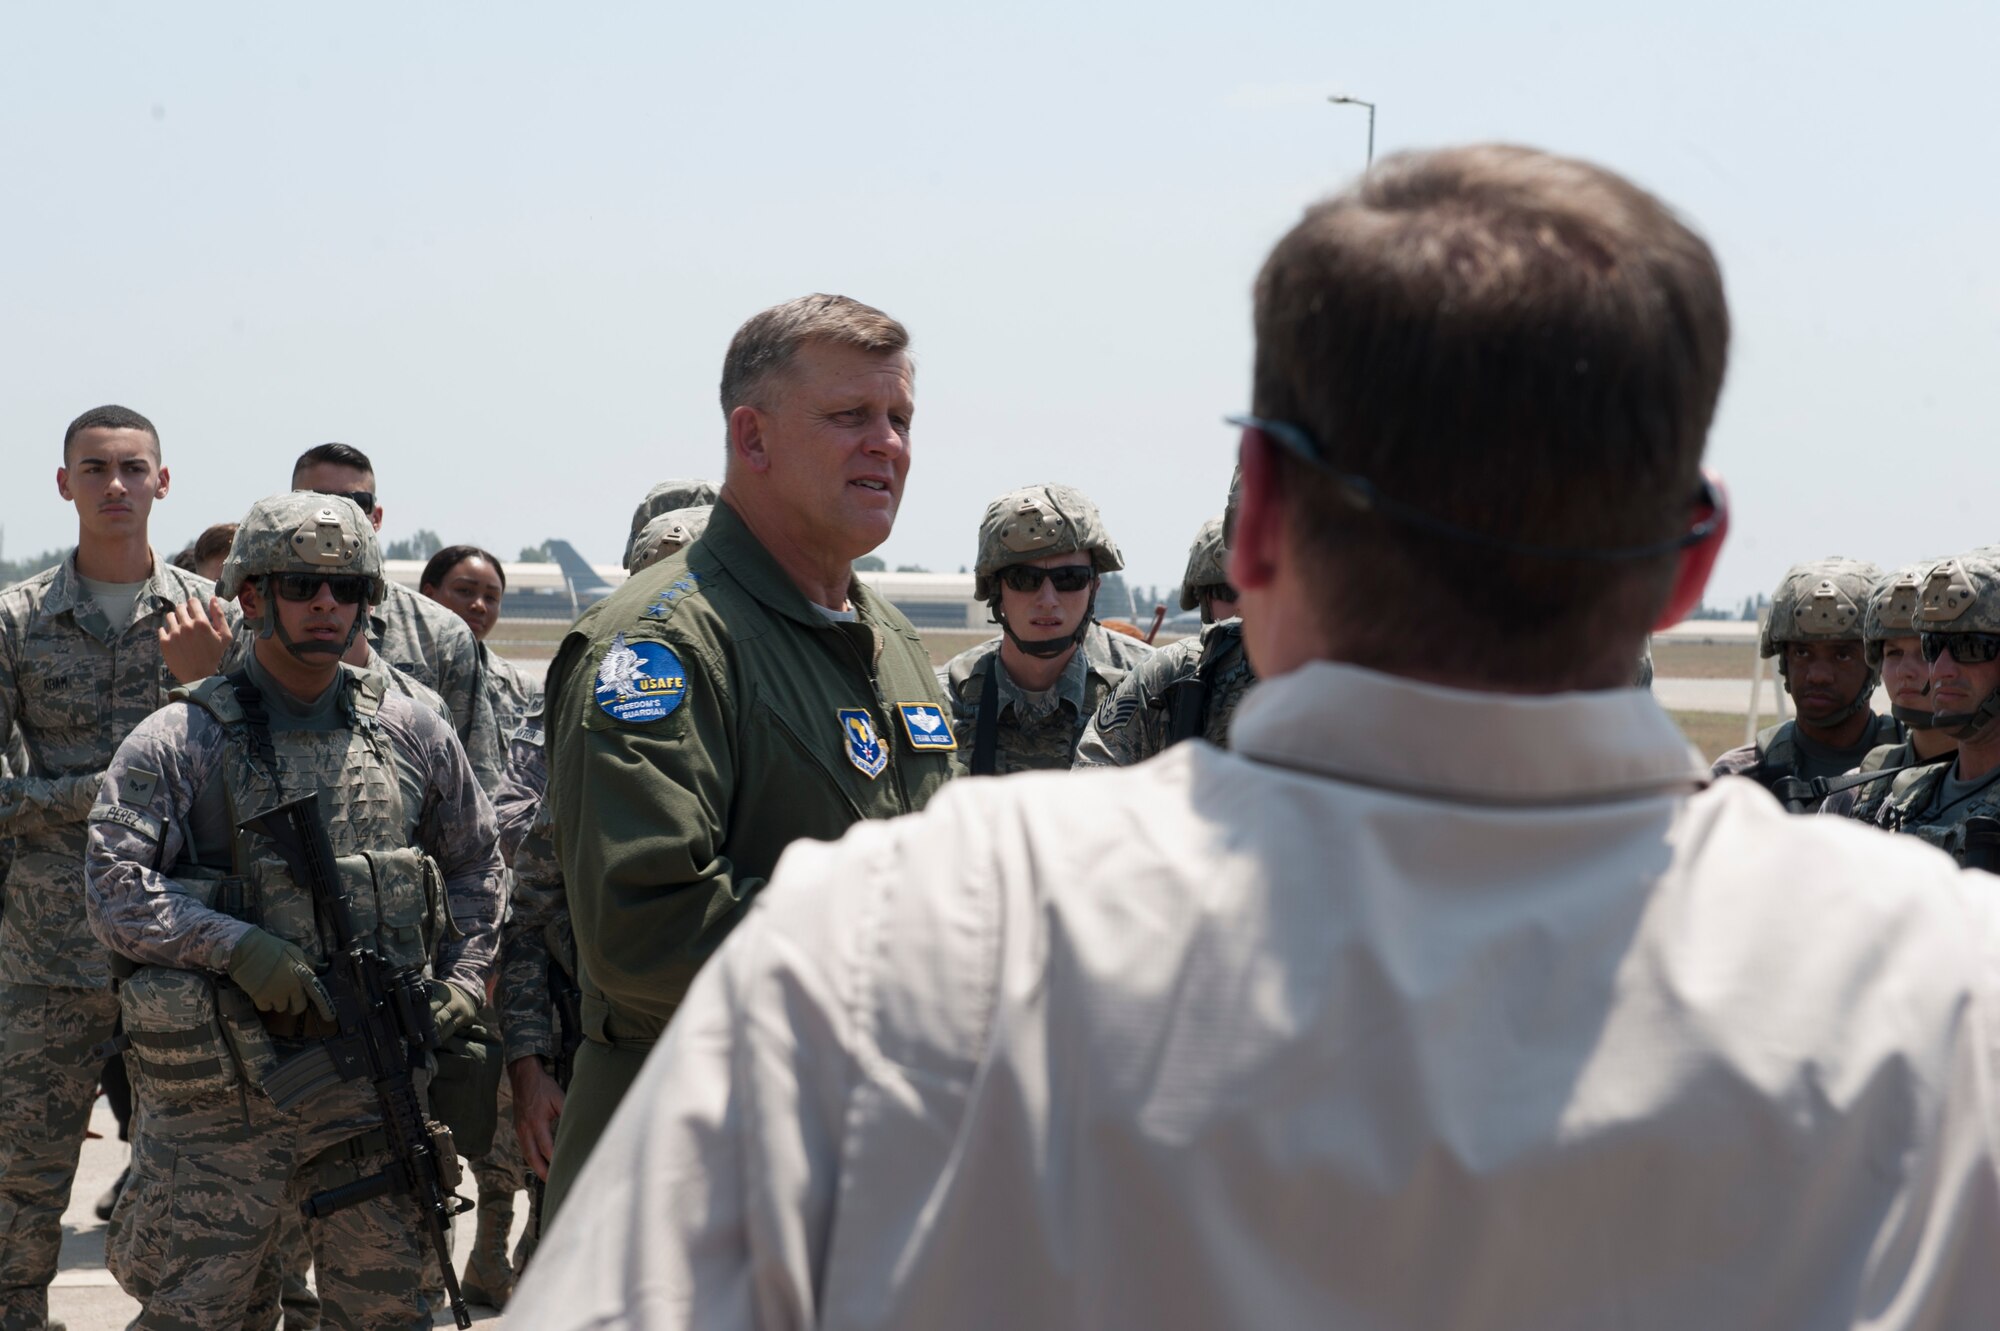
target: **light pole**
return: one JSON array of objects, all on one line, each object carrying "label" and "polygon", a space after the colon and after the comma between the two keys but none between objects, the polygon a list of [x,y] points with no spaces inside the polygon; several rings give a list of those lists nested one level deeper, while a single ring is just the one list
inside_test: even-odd
[{"label": "light pole", "polygon": [[1338,105],[1353,105],[1366,107],[1368,114],[1367,166],[1372,167],[1375,127],[1376,105],[1372,102],[1344,95],[1335,95],[1328,98],[1329,102]]}]

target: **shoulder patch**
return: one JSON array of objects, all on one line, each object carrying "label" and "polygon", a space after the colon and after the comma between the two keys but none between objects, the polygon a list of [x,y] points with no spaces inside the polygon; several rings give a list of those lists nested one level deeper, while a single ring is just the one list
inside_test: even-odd
[{"label": "shoulder patch", "polygon": [[701,581],[700,573],[690,568],[678,579],[660,590],[643,613],[645,617],[658,620],[666,619],[672,612],[674,605],[682,600],[699,593]]},{"label": "shoulder patch", "polygon": [[1114,730],[1123,727],[1137,711],[1140,705],[1140,699],[1136,693],[1114,694],[1108,694],[1098,710],[1095,723],[1100,731]]},{"label": "shoulder patch", "polygon": [[123,770],[119,780],[119,797],[120,803],[143,808],[149,804],[158,787],[161,777],[156,773],[134,767]]},{"label": "shoulder patch", "polygon": [[876,731],[873,717],[868,710],[860,708],[837,709],[837,719],[843,734],[845,752],[851,764],[871,780],[878,778],[886,767],[888,759],[888,748]]},{"label": "shoulder patch", "polygon": [[628,644],[622,631],[617,632],[601,658],[595,682],[595,699],[602,712],[616,720],[626,722],[648,722],[663,719],[677,709],[686,697],[688,681],[685,669],[677,654],[663,643],[646,641]]}]

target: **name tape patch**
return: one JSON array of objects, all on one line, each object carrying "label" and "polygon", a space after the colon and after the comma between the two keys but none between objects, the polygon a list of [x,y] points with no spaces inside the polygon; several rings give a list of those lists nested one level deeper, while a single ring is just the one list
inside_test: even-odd
[{"label": "name tape patch", "polygon": [[898,703],[896,709],[910,744],[915,750],[956,751],[958,745],[948,720],[940,706],[930,703]]},{"label": "name tape patch", "polygon": [[94,806],[89,815],[89,822],[121,824],[153,841],[161,840],[161,824],[158,819],[122,805],[101,805]]},{"label": "name tape patch", "polygon": [[677,709],[685,699],[688,688],[687,672],[677,655],[667,645],[649,640],[628,644],[620,631],[602,656],[596,680],[595,698],[601,710],[619,722],[645,722],[663,719]]}]

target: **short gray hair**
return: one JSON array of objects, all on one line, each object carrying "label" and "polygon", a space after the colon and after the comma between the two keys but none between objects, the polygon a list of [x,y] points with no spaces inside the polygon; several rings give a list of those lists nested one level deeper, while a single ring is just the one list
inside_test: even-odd
[{"label": "short gray hair", "polygon": [[766,309],[747,320],[734,335],[725,358],[720,387],[720,401],[726,419],[738,405],[751,405],[773,375],[787,368],[802,345],[813,340],[883,355],[907,351],[910,337],[902,324],[882,311],[844,296],[815,293]]}]

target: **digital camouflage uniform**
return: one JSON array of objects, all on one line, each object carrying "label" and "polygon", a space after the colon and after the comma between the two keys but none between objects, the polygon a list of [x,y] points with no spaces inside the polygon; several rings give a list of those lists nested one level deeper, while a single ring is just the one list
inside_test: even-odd
[{"label": "digital camouflage uniform", "polygon": [[[511,866],[510,910],[503,929],[497,998],[506,1064],[534,1056],[566,1092],[570,1079],[569,1061],[581,1036],[578,1023],[575,942],[546,808],[547,765],[540,712],[525,718],[512,739],[507,777],[496,810],[500,819],[502,846]],[[540,1237],[540,1180],[527,1179],[537,1202],[514,1259],[517,1270],[524,1265]]]},{"label": "digital camouflage uniform", "polygon": [[[1957,754],[1895,776],[1873,819],[1880,826],[1917,836],[1948,851],[1962,864],[2000,873],[2000,769],[1955,790],[1952,781],[1958,770]],[[1935,564],[1925,579],[1913,623],[1918,632],[2000,634],[2000,552],[1982,550]],[[1983,738],[2000,718],[2000,690],[1994,691],[1969,714],[1936,713],[1936,724],[1963,742]]]},{"label": "digital camouflage uniform", "polygon": [[[1884,575],[1873,563],[1836,557],[1793,566],[1780,582],[1760,638],[1760,656],[1779,658],[1781,688],[1786,677],[1784,645],[1795,641],[1862,642],[1864,609]],[[1824,797],[1811,783],[1839,776],[1868,750],[1902,742],[1903,730],[1891,717],[1871,715],[1855,756],[1826,770],[1818,770],[1810,741],[1800,734],[1795,718],[1761,730],[1754,743],[1724,752],[1712,766],[1714,776],[1743,775],[1770,789],[1792,812],[1815,813]],[[1861,690],[1845,712],[1826,723],[1836,725],[1859,709],[1864,711],[1879,680],[1879,666],[1871,670]]]},{"label": "digital camouflage uniform", "polygon": [[1159,753],[1181,738],[1199,737],[1225,748],[1230,724],[1237,705],[1256,678],[1243,646],[1241,619],[1234,618],[1203,627],[1201,633],[1166,645],[1138,665],[1097,707],[1078,745],[1076,767],[1129,766]]},{"label": "digital camouflage uniform", "polygon": [[507,742],[523,719],[532,712],[538,712],[542,704],[543,682],[540,673],[527,670],[481,643],[479,649],[482,676],[496,723],[501,743],[500,777],[489,790],[489,796],[496,797],[505,773]]},{"label": "digital camouflage uniform", "polygon": [[[354,923],[393,966],[419,966],[469,997],[482,994],[497,943],[503,884],[492,811],[448,722],[390,687],[386,673],[340,665],[334,686],[311,706],[289,699],[251,659],[239,674],[206,680],[145,720],[118,749],[91,814],[85,869],[89,923],[103,943],[131,963],[120,1000],[142,1119],[132,1181],[114,1214],[106,1257],[122,1286],[145,1306],[135,1328],[270,1327],[276,1316],[272,1261],[286,1218],[312,1193],[375,1173],[389,1163],[375,1091],[365,1079],[336,1082],[283,1111],[261,1089],[274,1067],[309,1051],[332,1030],[317,1017],[261,1013],[228,977],[232,955],[255,927],[297,947],[316,971],[326,956],[310,898],[262,836],[237,828],[244,817],[316,791]],[[431,1308],[420,1287],[427,1250],[412,1197],[400,1191],[343,1209],[306,1226],[327,1327],[429,1327]],[[313,533],[322,553],[303,570],[381,576],[372,530],[350,500],[295,493],[259,502],[246,518],[222,580],[225,592],[251,577],[300,568],[283,537]],[[245,697],[267,711],[267,752]]]},{"label": "digital camouflage uniform", "polygon": [[[939,683],[950,700],[955,769],[962,774],[1000,775],[1029,770],[1063,770],[1071,766],[1084,729],[1100,704],[1154,650],[1142,640],[1107,631],[1094,621],[1095,585],[1076,631],[1060,639],[1026,640],[1006,620],[1001,599],[1003,570],[1043,558],[1075,553],[1086,558],[1096,577],[1123,568],[1122,556],[1091,500],[1071,486],[1040,484],[1006,492],[988,505],[979,524],[974,596],[987,603],[1003,635],[965,650],[937,670]],[[1009,640],[1025,655],[1049,660],[1072,652],[1055,684],[1039,693],[1023,689],[1007,668],[1001,648]]]},{"label": "digital camouflage uniform", "polygon": [[[477,1227],[465,1271],[464,1296],[470,1301],[503,1309],[511,1291],[513,1276],[505,1247],[514,1212],[514,1195],[527,1185],[528,1171],[512,1123],[512,1092],[504,1075],[498,1082],[496,1118],[500,1126],[487,1153],[470,1162],[478,1197]],[[542,678],[521,668],[481,643],[483,675],[502,735],[512,736],[529,716],[538,724],[542,701]],[[497,1006],[500,991],[496,990],[496,1007],[486,1013],[492,1024],[504,1030],[505,1010]],[[504,769],[500,787],[495,790],[496,801],[508,778]],[[500,984],[507,983],[503,969]]]},{"label": "digital camouflage uniform", "polygon": [[1159,654],[1143,642],[1093,623],[1053,688],[1038,696],[1022,690],[998,660],[1001,640],[997,638],[962,651],[938,670],[939,678],[951,702],[953,733],[958,744],[957,765],[961,773],[969,772],[981,699],[989,679],[998,685],[994,775],[1033,770],[1062,770],[1071,766],[1086,727],[1103,702]]},{"label": "digital camouflage uniform", "polygon": [[194,597],[206,604],[214,585],[158,558],[123,630],[114,631],[80,579],[73,551],[63,563],[0,592],[0,752],[12,752],[22,764],[0,783],[0,832],[18,843],[0,918],[0,1331],[41,1326],[46,1316],[46,1286],[57,1270],[61,1223],[104,1059],[89,1051],[111,1037],[117,1012],[106,955],[84,919],[82,864],[87,815],[111,758],[130,730],[161,705],[175,685],[156,640],[166,612]]},{"label": "digital camouflage uniform", "polygon": [[1243,645],[1241,619],[1212,620],[1212,603],[1203,590],[1228,581],[1224,517],[1204,522],[1191,547],[1180,590],[1181,610],[1202,610],[1204,625],[1200,633],[1166,645],[1140,665],[1095,709],[1076,752],[1076,767],[1125,766],[1140,762],[1181,740],[1198,736],[1226,748],[1229,725],[1238,702],[1256,678]]},{"label": "digital camouflage uniform", "polygon": [[518,727],[510,749],[508,776],[498,808],[503,849],[511,847],[513,878],[510,913],[503,928],[499,993],[506,1062],[533,1055],[553,1065],[561,1048],[555,1004],[550,989],[549,966],[554,964],[573,981],[576,972],[575,945],[561,872],[556,856],[545,801],[547,766],[540,715],[535,715]]},{"label": "digital camouflage uniform", "polygon": [[[490,795],[497,789],[504,763],[504,741],[483,676],[480,645],[462,619],[442,605],[390,581],[381,603],[369,608],[363,632],[376,656],[440,696],[483,789]],[[234,668],[249,649],[249,638],[239,634],[237,647],[223,668]]]},{"label": "digital camouflage uniform", "polygon": [[747,909],[786,846],[801,836],[832,840],[860,819],[890,817],[921,807],[950,774],[949,728],[923,641],[900,612],[857,579],[848,590],[854,621],[834,621],[805,597],[727,504],[717,504],[702,539],[634,577],[584,614],[565,639],[548,675],[549,802],[578,950],[585,1035],[559,1130],[545,1204],[551,1214],[703,962]]},{"label": "digital camouflage uniform", "polygon": [[661,482],[651,488],[635,509],[631,520],[627,546],[622,562],[629,572],[633,571],[644,529],[657,518],[672,511],[711,506],[717,502],[719,490],[714,482],[697,479],[674,479]]}]

